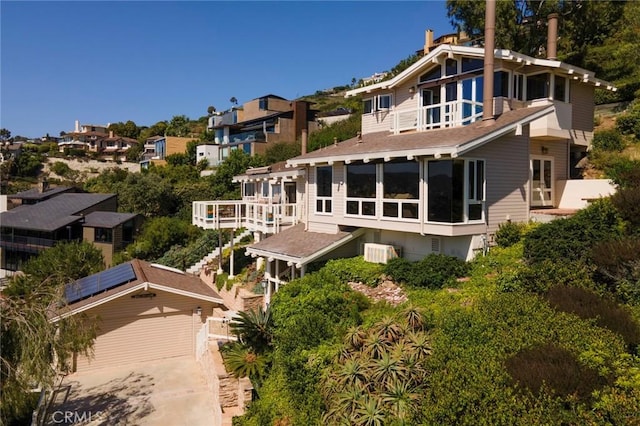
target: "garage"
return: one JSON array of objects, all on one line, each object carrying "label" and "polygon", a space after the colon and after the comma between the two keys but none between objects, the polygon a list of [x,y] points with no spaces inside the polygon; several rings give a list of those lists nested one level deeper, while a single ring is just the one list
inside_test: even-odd
[{"label": "garage", "polygon": [[78,355],[74,357],[72,371],[82,372],[132,363],[195,355],[195,336],[214,308],[222,305],[222,300],[213,289],[196,277],[174,269],[135,260],[130,263],[131,274],[126,266],[117,265],[119,273],[107,270],[95,275],[107,273],[104,277],[91,276],[74,283],[74,293],[87,296],[92,290],[86,290],[107,283],[112,287],[68,304],[69,311],[59,318],[80,313],[89,321],[95,321],[98,329],[91,356]]}]

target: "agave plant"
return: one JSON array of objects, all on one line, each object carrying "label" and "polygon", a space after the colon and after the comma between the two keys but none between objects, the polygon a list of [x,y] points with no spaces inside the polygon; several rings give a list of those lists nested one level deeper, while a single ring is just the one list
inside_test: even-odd
[{"label": "agave plant", "polygon": [[375,327],[375,331],[379,334],[381,338],[390,343],[398,341],[403,335],[403,329],[392,316],[386,316],[377,323]]},{"label": "agave plant", "polygon": [[360,350],[365,342],[367,335],[365,331],[361,327],[357,326],[353,326],[348,328],[346,333],[344,337],[344,342],[350,350]]},{"label": "agave plant", "polygon": [[423,314],[417,307],[413,306],[409,306],[404,312],[404,316],[408,325],[411,330],[416,331],[424,330],[426,325],[426,320]]},{"label": "agave plant", "polygon": [[353,424],[360,426],[380,426],[384,425],[386,417],[384,408],[380,400],[373,396],[364,396],[359,404],[359,406],[355,413],[355,416]]}]

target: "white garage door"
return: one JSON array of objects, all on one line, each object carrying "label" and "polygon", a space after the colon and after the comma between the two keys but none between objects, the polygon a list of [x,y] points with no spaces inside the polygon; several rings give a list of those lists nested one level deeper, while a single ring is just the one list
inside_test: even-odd
[{"label": "white garage door", "polygon": [[100,330],[94,344],[94,356],[90,359],[84,356],[77,356],[76,371],[80,372],[105,367],[166,358],[189,355],[194,353],[194,325],[191,312],[179,311],[170,313],[165,313],[135,317],[105,319],[100,322]]}]

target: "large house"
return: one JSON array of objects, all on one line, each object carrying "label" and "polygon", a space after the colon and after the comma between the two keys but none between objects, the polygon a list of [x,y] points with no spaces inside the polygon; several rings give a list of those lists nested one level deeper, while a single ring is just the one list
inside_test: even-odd
[{"label": "large house", "polygon": [[488,248],[501,222],[528,222],[538,209],[581,208],[591,199],[612,192],[608,181],[571,180],[573,166],[584,155],[592,139],[594,103],[594,88],[614,89],[609,83],[595,78],[594,73],[557,60],[551,42],[546,59],[535,58],[509,50],[440,44],[399,75],[382,82],[349,91],[346,96],[363,96],[362,132],[356,137],[286,161],[288,168],[253,169],[235,179],[243,184],[243,199],[236,202],[194,202],[193,223],[204,228],[246,227],[256,233],[256,243],[246,249],[249,255],[266,259],[267,297],[283,283],[302,274],[310,263],[331,258],[364,254],[366,260],[383,261],[398,255],[414,261],[434,252],[468,259]]},{"label": "large house", "polygon": [[[214,114],[209,119],[208,130],[214,132],[215,138],[215,145],[218,149],[217,160],[222,161],[228,157],[231,150],[240,149],[252,155],[264,153],[268,144],[279,142],[294,142],[301,139],[303,131],[310,132],[317,128],[316,111],[312,109],[310,102],[297,100],[291,101],[275,95],[270,94],[252,100],[239,107],[234,107],[226,111]],[[214,156],[209,162],[215,164],[215,154],[208,154]]]},{"label": "large house", "polygon": [[0,270],[11,273],[20,270],[24,262],[60,242],[84,240],[95,244],[102,252],[107,266],[112,264],[113,254],[133,241],[142,224],[142,217],[136,214],[124,213],[117,213],[117,194],[103,194],[71,193],[69,188],[49,188],[44,185],[36,189],[28,190],[13,196],[14,200],[22,201],[21,205],[0,214]]},{"label": "large house", "polygon": [[135,139],[115,135],[113,131],[109,131],[108,126],[89,124],[81,125],[76,119],[74,131],[62,135],[58,143],[59,151],[63,152],[67,149],[75,149],[98,153],[101,157],[105,159],[126,160],[126,152],[139,142]]}]

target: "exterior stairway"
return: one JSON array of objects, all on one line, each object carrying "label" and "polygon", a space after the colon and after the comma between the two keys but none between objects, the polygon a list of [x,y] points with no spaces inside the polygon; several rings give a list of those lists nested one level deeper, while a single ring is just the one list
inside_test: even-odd
[{"label": "exterior stairway", "polygon": [[[204,257],[198,262],[187,269],[186,273],[198,275],[204,266],[214,259],[218,258],[219,252],[219,248],[217,248]],[[234,237],[233,241],[228,243],[223,246],[223,250],[229,248],[234,245],[238,242],[243,238],[247,236],[251,235],[252,231],[246,230]]]}]

